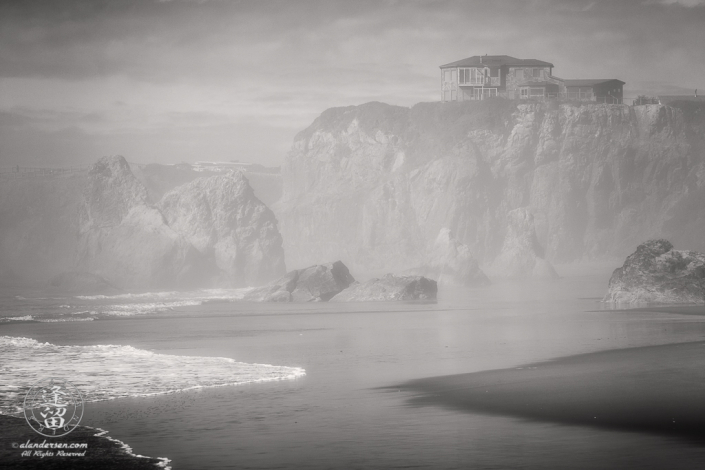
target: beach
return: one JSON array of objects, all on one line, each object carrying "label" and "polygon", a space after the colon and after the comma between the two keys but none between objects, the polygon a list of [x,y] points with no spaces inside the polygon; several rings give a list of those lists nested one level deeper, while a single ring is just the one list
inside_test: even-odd
[{"label": "beach", "polygon": [[[131,452],[131,448],[123,443],[109,437],[107,431],[80,426],[66,436],[54,438],[47,438],[34,433],[23,418],[0,415],[0,460],[4,469],[31,469],[35,468],[52,469],[70,468],[80,470],[98,469],[115,470],[121,469],[134,470],[142,470],[164,468],[168,468],[168,459],[159,459],[136,455]],[[77,445],[81,447],[70,448]]]},{"label": "beach", "polygon": [[[272,381],[192,388],[151,396],[122,396],[111,400],[86,403],[83,424],[108,430],[111,436],[131,446],[136,454],[169,458],[173,469],[214,468],[529,468],[697,468],[705,459],[705,449],[695,433],[686,431],[691,408],[702,382],[697,355],[705,336],[705,318],[692,309],[677,312],[653,310],[609,310],[599,302],[611,270],[600,267],[587,272],[562,268],[565,277],[552,283],[512,283],[459,292],[441,291],[437,302],[326,304],[260,304],[234,301],[175,306],[158,312],[143,311],[133,316],[97,315],[94,321],[40,323],[17,321],[0,324],[0,335],[81,348],[129,347],[134,358],[145,358],[141,370],[115,370],[133,385],[119,390],[124,395],[153,376],[162,387],[183,387],[182,379],[165,374],[169,357],[187,357],[190,365],[206,359],[221,367],[224,358],[245,363],[304,369],[306,374]],[[658,420],[671,413],[670,400],[678,400],[675,432]],[[652,399],[661,400],[657,410],[646,414],[653,430],[637,419]],[[581,417],[594,409],[598,405],[597,425]],[[557,405],[553,411],[535,410],[548,403]],[[102,304],[115,304],[119,299],[101,299]],[[480,382],[480,389],[468,388],[468,383]]]},{"label": "beach", "polygon": [[470,412],[508,415],[533,420],[655,434],[682,438],[702,446],[705,440],[705,342],[688,343],[613,350],[569,357],[507,369],[418,380],[390,388],[408,390],[420,394],[409,401],[416,406],[437,405]]}]

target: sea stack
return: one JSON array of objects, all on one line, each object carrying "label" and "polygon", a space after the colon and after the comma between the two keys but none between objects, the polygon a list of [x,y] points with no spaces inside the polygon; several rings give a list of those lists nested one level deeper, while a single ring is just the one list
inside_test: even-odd
[{"label": "sea stack", "polygon": [[623,266],[615,270],[610,278],[608,290],[603,302],[635,304],[644,303],[690,303],[701,304],[705,303],[705,254],[693,251],[675,250],[667,239],[649,240],[638,246],[635,252],[627,257]]}]

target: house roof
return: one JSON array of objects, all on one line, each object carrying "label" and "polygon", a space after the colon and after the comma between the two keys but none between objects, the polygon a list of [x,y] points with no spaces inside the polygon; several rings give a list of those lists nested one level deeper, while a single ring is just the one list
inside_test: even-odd
[{"label": "house roof", "polygon": [[564,83],[566,87],[589,87],[603,84],[609,82],[618,82],[623,85],[626,83],[622,81],[617,79],[565,79]]},{"label": "house roof", "polygon": [[474,56],[440,66],[440,68],[463,66],[475,67],[482,66],[502,66],[535,67],[554,67],[551,63],[534,59],[520,59],[505,55],[487,55],[483,56]]}]

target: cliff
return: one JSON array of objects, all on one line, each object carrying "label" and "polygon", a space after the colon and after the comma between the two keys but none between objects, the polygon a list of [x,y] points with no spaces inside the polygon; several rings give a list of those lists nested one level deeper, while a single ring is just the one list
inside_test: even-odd
[{"label": "cliff", "polygon": [[202,255],[212,260],[224,276],[227,285],[260,285],[273,279],[285,272],[284,255],[281,236],[278,231],[276,218],[270,209],[256,197],[246,178],[239,171],[225,175],[200,178],[167,192],[157,205],[171,229],[181,234]]},{"label": "cliff", "polygon": [[281,276],[285,271],[281,236],[274,215],[255,195],[246,178],[238,172],[194,180],[173,189],[156,203],[142,182],[136,178],[123,156],[101,158],[87,172],[65,175],[26,177],[3,176],[0,194],[0,283],[17,285],[53,283],[55,288],[66,286],[73,290],[81,286],[98,286],[91,280],[100,279],[115,288],[184,288],[218,286],[236,287],[261,284]]},{"label": "cliff", "polygon": [[[643,239],[666,236],[678,243],[685,241],[694,249],[705,250],[705,240],[699,235],[705,227],[705,159],[704,155],[705,113],[701,108],[683,109],[657,105],[632,107],[624,105],[579,105],[548,103],[526,103],[498,99],[460,103],[423,103],[407,108],[377,103],[327,110],[296,137],[282,168],[283,197],[275,206],[289,264],[310,265],[329,259],[344,259],[355,272],[401,271],[423,265],[431,257],[432,243],[442,229],[448,228],[461,245],[466,245],[483,267],[500,266],[514,248],[529,256],[517,272],[530,276],[537,270],[551,276],[550,263],[604,257],[624,256]],[[518,243],[511,242],[512,211],[519,209],[532,219],[534,238]]]},{"label": "cliff", "polygon": [[519,208],[508,212],[507,231],[499,256],[486,268],[491,275],[498,278],[517,279],[525,278],[542,279],[557,279],[558,275],[553,266],[544,258],[544,251],[536,236],[534,217],[526,208]]},{"label": "cliff", "polygon": [[163,288],[175,285],[190,284],[186,278],[199,262],[197,254],[187,240],[168,225],[160,211],[149,202],[146,188],[134,177],[124,157],[107,157],[100,160],[91,167],[83,194],[79,215],[77,266],[79,270],[100,276],[120,287],[149,287]]},{"label": "cliff", "polygon": [[448,228],[443,228],[428,251],[429,255],[426,261],[422,266],[412,269],[408,273],[435,279],[439,285],[466,287],[486,285],[491,282],[479,267],[478,263],[466,245],[458,243]]}]

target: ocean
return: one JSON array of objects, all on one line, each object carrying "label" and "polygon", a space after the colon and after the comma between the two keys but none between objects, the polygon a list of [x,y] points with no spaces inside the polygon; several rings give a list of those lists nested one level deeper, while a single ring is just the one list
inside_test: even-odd
[{"label": "ocean", "polygon": [[667,436],[561,424],[415,404],[413,393],[394,386],[414,379],[516,367],[564,356],[625,348],[705,340],[705,316],[641,310],[613,310],[601,303],[613,265],[558,266],[562,278],[554,282],[500,283],[477,289],[440,289],[438,302],[262,304],[241,301],[243,290],[205,290],[189,292],[148,292],[106,296],[49,295],[42,291],[7,289],[0,293],[0,412],[11,415],[21,410],[23,395],[33,382],[52,376],[68,380],[79,388],[87,403],[82,424],[103,428],[142,455],[170,458],[173,469],[290,468],[487,468],[699,468],[705,463],[705,447]]}]

